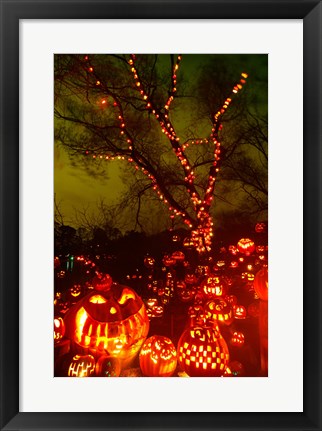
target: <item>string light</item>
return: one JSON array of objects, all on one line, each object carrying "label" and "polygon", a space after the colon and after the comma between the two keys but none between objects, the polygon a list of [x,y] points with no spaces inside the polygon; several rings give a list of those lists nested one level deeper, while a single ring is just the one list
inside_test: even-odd
[{"label": "string light", "polygon": [[[114,95],[110,92],[109,96],[114,100],[112,106],[118,110],[120,136],[126,138],[128,155],[121,154],[117,155],[105,154],[92,154],[93,159],[118,160],[125,160],[131,163],[135,162],[134,168],[146,175],[153,184],[152,188],[156,193],[160,201],[167,205],[170,213],[170,217],[180,216],[188,227],[192,229],[191,238],[195,247],[198,252],[210,251],[213,237],[213,223],[210,213],[210,207],[213,202],[214,189],[219,169],[221,146],[218,134],[222,127],[221,118],[232,102],[232,97],[242,89],[249,74],[242,72],[240,81],[234,85],[231,97],[227,97],[221,107],[214,115],[210,138],[204,138],[188,141],[181,145],[180,140],[169,117],[169,111],[177,90],[177,75],[182,58],[179,54],[172,68],[171,87],[168,98],[162,109],[158,109],[153,103],[143,85],[136,67],[136,55],[132,54],[128,62],[133,76],[135,87],[141,96],[147,110],[152,113],[159,124],[162,132],[169,140],[174,152],[184,171],[184,179],[196,216],[196,221],[187,216],[185,212],[178,208],[177,204],[166,191],[162,191],[155,176],[147,169],[145,164],[138,155],[133,158],[133,141],[127,128],[125,119],[120,104]],[[192,145],[206,145],[213,144],[213,161],[208,178],[203,199],[195,186],[195,171],[184,151]],[[96,78],[95,85],[101,87],[101,81]],[[107,99],[101,99],[101,105],[107,105]],[[87,70],[94,74],[94,68],[90,65]],[[85,150],[85,155],[90,154],[89,150]],[[83,58],[88,62],[88,55]]]}]

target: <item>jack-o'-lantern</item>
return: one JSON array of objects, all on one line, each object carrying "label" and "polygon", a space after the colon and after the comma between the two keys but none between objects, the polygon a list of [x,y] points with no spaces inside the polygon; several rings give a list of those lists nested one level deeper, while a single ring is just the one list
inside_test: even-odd
[{"label": "jack-o'-lantern", "polygon": [[203,326],[205,327],[192,327],[185,330],[180,337],[177,350],[178,358],[178,362],[183,371],[185,371],[190,377],[218,377],[223,375],[229,361],[229,353],[227,345],[217,328]]},{"label": "jack-o'-lantern", "polygon": [[143,375],[150,377],[169,377],[173,375],[177,365],[177,353],[175,347],[170,339],[166,337],[158,335],[154,335],[146,340],[142,347],[139,357],[140,367]]},{"label": "jack-o'-lantern", "polygon": [[74,298],[76,298],[80,296],[81,294],[81,285],[77,284],[75,284],[69,289],[70,295]]},{"label": "jack-o'-lantern", "polygon": [[186,287],[185,289],[181,289],[177,290],[177,295],[179,299],[183,302],[189,302],[193,300],[196,294],[196,290],[192,287]]},{"label": "jack-o'-lantern", "polygon": [[194,243],[192,239],[190,237],[186,237],[183,242],[183,246],[188,249],[192,249],[194,247]]},{"label": "jack-o'-lantern", "polygon": [[170,267],[175,265],[176,264],[176,260],[171,256],[169,255],[165,255],[163,258],[162,262],[164,263],[162,264],[166,266],[164,267]]},{"label": "jack-o'-lantern", "polygon": [[177,281],[176,285],[176,289],[178,290],[185,289],[186,287],[186,283],[184,281],[180,280],[178,281]]},{"label": "jack-o'-lantern", "polygon": [[119,377],[121,372],[121,365],[119,360],[115,357],[114,357],[107,355],[103,355],[97,360],[96,364],[95,369],[96,376],[101,377]]},{"label": "jack-o'-lantern", "polygon": [[153,269],[155,265],[155,259],[152,257],[148,255],[146,256],[145,256],[144,260],[144,264],[146,268],[148,268]]},{"label": "jack-o'-lantern", "polygon": [[196,269],[196,274],[201,277],[204,276],[205,276],[209,275],[210,271],[210,269],[208,265],[198,265]]},{"label": "jack-o'-lantern", "polygon": [[93,291],[82,299],[72,307],[65,319],[66,331],[66,336],[75,343],[75,347],[82,351],[89,352],[96,357],[106,354],[116,357],[121,360],[123,366],[128,365],[138,352],[144,341],[148,333],[149,327],[149,321],[144,304],[141,299],[133,290],[128,287],[115,284],[112,284],[110,288],[105,291]]},{"label": "jack-o'-lantern", "polygon": [[256,247],[256,252],[257,254],[261,254],[265,253],[265,251],[266,247],[263,245],[259,245],[257,246]]},{"label": "jack-o'-lantern", "polygon": [[164,312],[164,309],[162,305],[156,305],[154,306],[153,306],[151,310],[152,312],[152,317],[162,317]]},{"label": "jack-o'-lantern", "polygon": [[180,236],[175,234],[175,235],[172,236],[172,241],[175,242],[179,242],[180,240]]},{"label": "jack-o'-lantern", "polygon": [[183,262],[185,260],[185,256],[183,252],[181,251],[177,251],[173,252],[171,257],[177,261],[175,262]]},{"label": "jack-o'-lantern", "polygon": [[235,305],[234,308],[234,315],[235,319],[245,319],[247,314],[247,312],[245,306],[241,305]]},{"label": "jack-o'-lantern", "polygon": [[268,272],[267,268],[263,268],[257,272],[254,281],[254,287],[255,291],[260,299],[267,301],[268,299]]},{"label": "jack-o'-lantern", "polygon": [[81,356],[79,355],[75,355],[72,360],[69,366],[68,371],[68,377],[89,377],[94,375],[95,369],[95,360],[93,356],[91,355],[85,355]]},{"label": "jack-o'-lantern", "polygon": [[217,299],[215,298],[205,304],[205,312],[209,320],[214,322],[223,323],[227,325],[231,324],[233,320],[233,311],[231,305],[223,299]]},{"label": "jack-o'-lantern", "polygon": [[96,291],[105,291],[111,288],[113,282],[111,276],[108,274],[104,274],[97,272],[96,273],[96,274],[92,281],[92,285]]},{"label": "jack-o'-lantern", "polygon": [[158,304],[158,299],[156,298],[149,298],[149,299],[145,301],[145,305],[146,303],[147,308],[151,308],[156,305]]},{"label": "jack-o'-lantern", "polygon": [[226,294],[227,286],[225,282],[222,277],[214,276],[208,276],[201,286],[206,297],[221,297],[225,295]]},{"label": "jack-o'-lantern", "polygon": [[266,232],[266,223],[262,222],[258,222],[257,224],[256,222],[255,228],[255,232],[258,233],[262,233]]},{"label": "jack-o'-lantern", "polygon": [[238,267],[239,265],[238,261],[231,261],[230,265],[231,266],[229,267],[234,269]]},{"label": "jack-o'-lantern", "polygon": [[244,344],[245,338],[243,333],[241,332],[235,331],[237,332],[234,332],[232,337],[231,340],[231,345],[235,346],[236,347],[242,347]]},{"label": "jack-o'-lantern", "polygon": [[65,332],[65,325],[63,320],[62,317],[57,317],[55,318],[54,319],[54,340],[55,344],[57,344],[61,341],[64,336]]},{"label": "jack-o'-lantern", "polygon": [[237,247],[240,253],[244,254],[246,256],[250,256],[255,250],[255,245],[254,241],[248,238],[243,238],[239,240],[237,244]]},{"label": "jack-o'-lantern", "polygon": [[190,284],[192,285],[197,283],[198,281],[198,280],[197,276],[193,273],[188,273],[186,274],[184,279],[185,283]]},{"label": "jack-o'-lantern", "polygon": [[233,245],[230,245],[228,249],[231,255],[232,254],[234,256],[236,256],[237,255],[239,251],[237,247]]}]

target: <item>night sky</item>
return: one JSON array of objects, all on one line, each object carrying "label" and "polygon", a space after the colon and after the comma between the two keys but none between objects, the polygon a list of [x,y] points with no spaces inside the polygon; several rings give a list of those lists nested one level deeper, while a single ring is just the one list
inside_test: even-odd
[{"label": "night sky", "polygon": [[[127,184],[131,183],[131,169],[124,171],[124,165],[128,162],[107,162],[96,169],[96,164],[92,166],[93,171],[89,173],[80,160],[68,154],[57,138],[54,145],[54,189],[56,202],[59,206],[60,211],[64,218],[64,223],[78,228],[75,213],[85,207],[91,212],[97,211],[97,202],[103,199],[106,204],[116,204],[122,194],[127,188]],[[250,75],[244,90],[252,95],[252,99],[255,109],[263,115],[267,115],[268,59],[266,55],[211,55],[189,54],[183,56],[177,79],[178,92],[181,78],[185,80],[184,84],[186,90],[195,86],[205,66],[211,64],[210,69],[220,65],[229,75],[239,77],[241,72],[246,72]],[[182,105],[173,115],[173,122],[180,134],[181,129],[184,134],[190,121],[194,121],[195,112],[190,112],[189,101]],[[231,205],[216,199],[215,210],[221,212],[231,209]],[[230,193],[229,202],[234,204],[234,193]],[[164,55],[165,68],[167,61]],[[55,129],[58,123],[55,119]],[[156,224],[152,229],[158,229]],[[146,210],[151,211],[150,205]],[[72,123],[72,127],[78,126]]]}]

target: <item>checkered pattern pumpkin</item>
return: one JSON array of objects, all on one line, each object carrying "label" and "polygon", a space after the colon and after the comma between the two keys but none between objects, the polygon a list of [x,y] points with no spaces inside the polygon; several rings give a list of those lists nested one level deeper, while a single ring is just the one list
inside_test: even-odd
[{"label": "checkered pattern pumpkin", "polygon": [[229,353],[227,345],[217,328],[205,326],[206,327],[195,327],[186,329],[182,334],[179,340],[177,351],[179,365],[190,377],[218,377],[223,375],[229,361]]}]

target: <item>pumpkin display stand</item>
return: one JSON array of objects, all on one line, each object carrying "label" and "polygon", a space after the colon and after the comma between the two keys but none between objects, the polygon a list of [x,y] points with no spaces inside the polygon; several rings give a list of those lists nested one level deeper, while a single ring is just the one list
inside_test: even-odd
[{"label": "pumpkin display stand", "polygon": [[91,354],[96,359],[103,355],[110,355],[119,359],[122,367],[128,367],[136,356],[147,336],[149,329],[149,321],[144,304],[136,292],[128,287],[114,283],[106,283],[103,288],[103,283],[100,283],[99,290],[95,289],[75,304],[66,315],[65,319],[66,332],[65,336],[71,340],[71,351],[82,355]]}]

